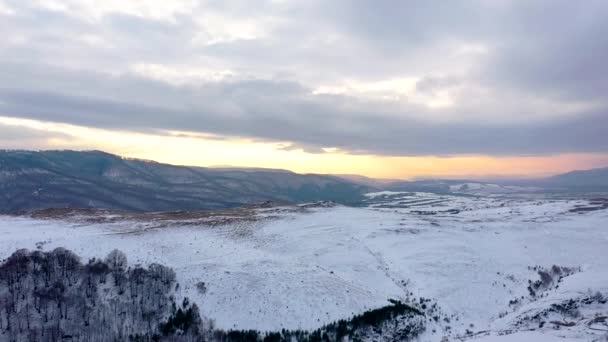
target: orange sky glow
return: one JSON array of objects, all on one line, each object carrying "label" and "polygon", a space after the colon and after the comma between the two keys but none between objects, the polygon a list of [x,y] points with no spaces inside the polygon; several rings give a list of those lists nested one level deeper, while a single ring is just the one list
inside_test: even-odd
[{"label": "orange sky glow", "polygon": [[156,134],[109,130],[0,116],[0,124],[17,129],[25,129],[38,133],[24,145],[24,138],[15,143],[0,138],[0,148],[11,148],[101,150],[127,157],[139,158],[180,165],[205,166],[234,166],[276,168],[286,169],[301,173],[344,174],[358,174],[376,178],[409,179],[424,177],[487,177],[539,177],[574,170],[608,166],[608,153],[569,153],[549,155],[517,156],[464,155],[444,156],[393,156],[350,154],[330,149],[325,153],[311,153],[300,150],[286,150],[282,148],[291,142],[261,142],[245,138],[225,138],[209,137],[178,132],[167,132]]}]

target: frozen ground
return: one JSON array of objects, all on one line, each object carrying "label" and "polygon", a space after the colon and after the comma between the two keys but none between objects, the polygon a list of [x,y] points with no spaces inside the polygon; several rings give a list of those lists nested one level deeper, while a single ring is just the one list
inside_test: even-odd
[{"label": "frozen ground", "polygon": [[[267,208],[253,209],[247,220],[229,220],[219,224],[188,220],[159,225],[158,219],[64,220],[0,216],[0,257],[4,258],[18,248],[49,250],[59,246],[71,249],[84,257],[102,257],[116,247],[128,255],[130,264],[160,262],[175,269],[184,295],[199,303],[203,315],[215,320],[218,327],[263,330],[315,328],[325,323],[387,304],[389,298],[408,300],[426,308],[429,322],[421,341],[468,340],[481,342],[498,341],[604,341],[608,328],[603,317],[608,316],[608,213],[603,199],[554,199],[537,196],[530,197],[502,196],[483,197],[384,192],[369,195],[365,208],[323,207],[303,210]],[[195,286],[203,281],[207,289],[204,294]]]}]

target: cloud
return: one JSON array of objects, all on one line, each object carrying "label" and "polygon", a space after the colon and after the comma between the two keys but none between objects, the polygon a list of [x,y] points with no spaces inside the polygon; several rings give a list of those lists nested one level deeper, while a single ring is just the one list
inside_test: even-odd
[{"label": "cloud", "polygon": [[0,28],[8,38],[0,42],[0,112],[5,115],[120,130],[166,132],[175,131],[250,138],[265,141],[292,142],[284,148],[321,152],[328,146],[354,154],[404,155],[497,154],[546,154],[570,152],[608,152],[608,102],[602,89],[608,89],[608,46],[603,38],[608,30],[606,2],[593,0],[581,5],[566,1],[506,2],[468,1],[306,1],[263,1],[253,7],[245,1],[189,1],[165,2],[111,1],[102,3],[90,1],[40,2],[4,0],[4,7],[12,12],[0,21]]},{"label": "cloud", "polygon": [[0,1],[0,16],[7,16],[14,15],[14,11],[6,4],[2,1]]},{"label": "cloud", "polygon": [[0,148],[5,149],[44,149],[49,147],[49,142],[60,139],[65,140],[72,139],[69,135],[60,133],[34,129],[26,127],[11,125],[0,124]]},{"label": "cloud", "polygon": [[331,148],[326,148],[313,145],[307,145],[290,143],[288,144],[279,144],[276,150],[283,151],[302,151],[306,153],[315,154],[320,154],[327,153],[334,150]]}]

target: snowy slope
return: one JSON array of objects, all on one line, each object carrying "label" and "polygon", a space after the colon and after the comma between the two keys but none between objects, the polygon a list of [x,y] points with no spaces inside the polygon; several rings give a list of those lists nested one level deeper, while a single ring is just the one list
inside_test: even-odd
[{"label": "snowy slope", "polygon": [[[175,269],[184,295],[199,303],[202,314],[215,320],[218,327],[265,330],[311,328],[386,304],[389,297],[419,302],[420,297],[428,298],[438,309],[428,315],[428,328],[421,340],[440,341],[443,337],[469,339],[476,341],[514,341],[568,338],[583,341],[599,338],[604,331],[588,329],[595,314],[608,315],[608,306],[598,302],[580,306],[576,326],[556,328],[548,320],[572,320],[550,311],[542,330],[531,316],[561,302],[591,296],[597,292],[608,296],[608,210],[571,211],[589,205],[589,201],[581,199],[563,200],[540,198],[477,198],[415,193],[371,193],[367,208],[332,207],[311,209],[307,212],[285,210],[269,215],[259,209],[259,220],[216,225],[188,224],[149,229],[154,223],[121,220],[111,223],[85,223],[77,221],[35,220],[30,218],[0,217],[0,257],[5,257],[18,248],[34,249],[37,245],[46,250],[61,246],[72,249],[83,257],[102,257],[115,248],[126,251],[131,264],[159,262]],[[529,282],[539,280],[538,268],[549,269],[554,265],[572,269],[572,274],[549,286],[532,298],[528,290]],[[201,281],[206,283],[207,293],[200,293],[195,286]]]}]

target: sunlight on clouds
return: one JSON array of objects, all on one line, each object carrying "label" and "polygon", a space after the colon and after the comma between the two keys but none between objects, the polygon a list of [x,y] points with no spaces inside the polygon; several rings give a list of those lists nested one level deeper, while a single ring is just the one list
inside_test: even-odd
[{"label": "sunlight on clouds", "polygon": [[449,91],[440,91],[427,98],[422,102],[430,108],[440,108],[449,107],[454,104],[453,99]]},{"label": "sunlight on clouds", "polygon": [[4,1],[0,0],[0,15],[6,15],[8,16],[13,15],[15,14],[14,10],[7,5]]},{"label": "sunlight on clouds", "polygon": [[257,18],[253,19],[241,18],[235,18],[211,12],[206,12],[195,19],[197,23],[199,31],[192,39],[193,45],[205,45],[205,46],[242,40],[253,40],[262,38],[268,36],[275,23],[269,18]]},{"label": "sunlight on clouds", "polygon": [[[450,77],[439,74],[422,77],[407,77],[373,81],[347,80],[334,85],[322,85],[317,87],[312,91],[312,95],[342,95],[372,101],[388,102],[396,105],[403,110],[403,115],[408,115],[424,121],[450,123],[471,120],[489,123],[502,124],[538,122],[552,118],[562,118],[575,117],[581,113],[592,112],[604,108],[607,104],[606,100],[580,100],[572,99],[562,100],[555,98],[540,97],[533,93],[510,92],[506,91],[499,93],[473,83],[469,83],[458,77]],[[417,110],[410,106],[423,106],[434,111],[438,115],[430,115],[426,112]],[[500,103],[506,104],[502,107],[496,107]]]},{"label": "sunlight on clouds", "polygon": [[299,148],[285,149],[285,146],[298,146],[288,142],[261,142],[250,139],[221,136],[213,134],[176,131],[168,131],[163,134],[149,134],[98,129],[80,126],[0,116],[0,124],[31,129],[49,133],[60,133],[60,136],[50,134],[42,149],[98,149],[127,157],[140,158],[181,165],[206,166],[228,165],[254,167],[280,168],[302,173],[356,174],[382,178],[446,177],[503,176],[535,176],[568,171],[574,168],[590,168],[608,165],[608,154],[591,153],[566,154],[542,156],[525,156],[501,157],[474,155],[470,156],[451,156],[447,157],[431,156],[399,157],[351,154],[334,147],[327,147],[320,149],[321,153],[309,153]]},{"label": "sunlight on clouds", "polygon": [[373,98],[397,100],[404,96],[406,97],[414,92],[417,80],[417,78],[397,78],[395,79],[391,79],[372,82],[367,82],[352,80],[348,80],[339,85],[325,86],[318,86],[313,92],[313,94],[333,94],[357,96],[365,96]]},{"label": "sunlight on clouds", "polygon": [[[438,71],[421,71],[422,75],[402,77],[371,81],[353,80],[346,80],[337,84],[323,85],[317,86],[313,91],[314,95],[330,94],[351,96],[371,100],[392,102],[405,105],[421,105],[431,109],[446,109],[464,105],[470,101],[466,89],[463,90],[459,80],[463,77],[467,70],[478,64],[481,57],[487,54],[490,49],[485,45],[480,43],[459,41],[447,44],[445,60],[451,61]],[[433,91],[422,91],[416,87],[420,82],[431,79],[439,82]],[[441,116],[440,118],[451,119],[447,117]]]},{"label": "sunlight on clouds", "polygon": [[[125,146],[113,146],[115,153],[142,149],[132,143],[137,139],[172,158],[173,153],[154,143],[157,139],[187,150],[186,141],[198,147],[239,151],[254,145],[258,159],[242,156],[228,161],[205,160],[200,162],[250,164],[272,155],[271,164],[304,170],[309,162],[317,167],[385,174],[419,174],[431,170],[412,171],[411,159],[363,158],[362,153],[405,155],[465,153],[506,154],[585,152],[608,151],[606,132],[608,100],[601,89],[607,89],[606,64],[595,60],[607,52],[596,38],[606,31],[602,1],[584,7],[564,4],[549,13],[542,6],[498,5],[488,2],[468,4],[453,2],[417,7],[407,3],[268,0],[262,2],[201,0],[0,0],[0,26],[3,30],[0,59],[0,112],[6,115],[149,133],[143,136],[125,132],[112,137],[125,140]],[[51,139],[47,145],[83,148],[93,146],[104,148],[108,143],[100,139],[117,132],[108,130]],[[224,136],[201,136],[196,133],[168,133],[162,129],[183,129],[250,137],[245,142]],[[441,157],[432,171],[458,173],[465,170]],[[573,10],[586,20],[561,24]],[[369,159],[380,165],[367,168],[348,164]],[[289,139],[282,148],[268,142]]]},{"label": "sunlight on clouds", "polygon": [[121,14],[134,16],[142,18],[172,22],[176,22],[176,16],[180,14],[189,14],[196,6],[198,1],[190,0],[173,0],[169,1],[159,0],[106,0],[102,1],[92,0],[37,0],[37,5],[42,8],[53,11],[62,12],[74,16],[82,18],[89,21],[96,22],[102,19],[105,15],[112,14]]},{"label": "sunlight on clouds", "polygon": [[441,108],[453,105],[453,100],[449,90],[445,89],[429,94],[422,93],[417,91],[416,86],[421,79],[416,77],[405,77],[403,78],[398,78],[367,82],[362,81],[350,80],[346,81],[339,85],[334,85],[330,86],[324,85],[317,87],[313,92],[314,95],[332,94],[335,95],[344,95],[373,100],[396,102],[401,102],[413,104],[424,105],[430,108]]},{"label": "sunlight on clouds", "polygon": [[167,83],[178,86],[186,84],[202,82],[218,82],[235,76],[236,74],[232,70],[226,69],[222,70],[214,69],[209,69],[197,67],[188,67],[182,66],[178,67],[172,66],[171,67],[158,64],[142,63],[138,63],[131,66],[131,70],[136,74],[146,78],[167,82]]}]

